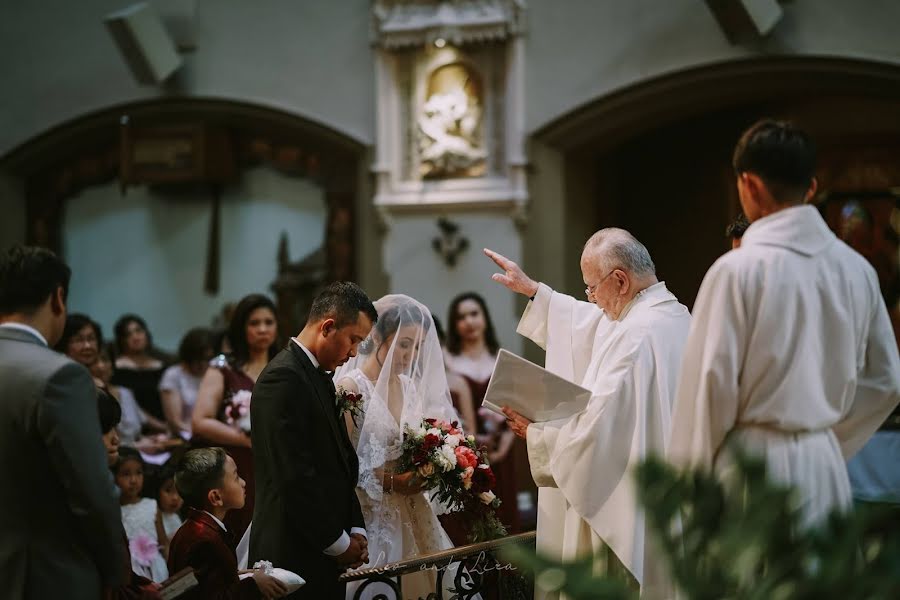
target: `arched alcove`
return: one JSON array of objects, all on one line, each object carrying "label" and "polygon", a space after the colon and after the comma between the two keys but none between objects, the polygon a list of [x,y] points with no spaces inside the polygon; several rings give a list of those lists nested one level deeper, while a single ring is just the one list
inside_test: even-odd
[{"label": "arched alcove", "polygon": [[[792,119],[813,135],[820,149],[819,186],[826,191],[844,191],[850,181],[860,190],[886,189],[900,185],[900,170],[894,158],[900,151],[900,66],[842,58],[773,57],[719,63],[674,73],[616,91],[553,120],[532,135],[532,157],[544,157],[532,177],[531,223],[526,234],[526,262],[547,270],[563,269],[562,285],[573,292],[583,287],[577,261],[584,241],[594,230],[611,225],[628,228],[648,246],[661,276],[680,299],[690,306],[707,267],[729,247],[722,231],[739,210],[730,163],[733,147],[742,129],[764,116]],[[546,257],[548,239],[559,240],[551,257]]]},{"label": "arched alcove", "polygon": [[[325,281],[358,278],[357,258],[361,256],[358,211],[366,205],[364,161],[367,149],[355,140],[302,117],[266,107],[241,102],[192,98],[176,98],[115,106],[83,116],[38,135],[0,159],[0,168],[23,183],[26,202],[26,242],[76,254],[79,249],[65,242],[65,215],[82,199],[101,210],[119,203],[109,195],[121,186],[121,203],[155,207],[144,216],[119,222],[132,224],[168,218],[189,203],[195,207],[189,214],[208,214],[209,226],[192,230],[192,247],[200,246],[206,268],[200,277],[177,272],[177,249],[167,253],[173,281],[191,280],[193,297],[203,287],[209,302],[218,306],[238,299],[219,294],[219,279],[230,267],[227,258],[237,244],[252,251],[256,240],[266,240],[265,266],[274,276],[264,281],[277,298],[284,333],[294,334],[302,324],[311,296]],[[211,163],[186,180],[167,182],[165,178],[127,190],[129,137],[135,131],[151,132],[164,147],[171,132],[204,139],[196,153],[173,161]],[[303,200],[283,196],[294,193],[320,199],[313,247],[291,249],[286,240],[295,232],[280,230],[303,218]],[[259,196],[278,186],[283,197],[230,216],[227,208],[241,202],[241,194],[250,189]],[[235,223],[235,219],[252,219],[265,209],[270,215],[250,223]],[[301,211],[294,219],[280,217],[298,206]],[[78,214],[80,226],[95,215]],[[79,240],[91,239],[82,226]],[[271,230],[260,231],[261,223],[272,224]],[[304,182],[281,186],[279,180]],[[224,226],[219,225],[220,210],[224,210]],[[240,286],[230,285],[223,292],[233,292]],[[97,200],[98,189],[107,199]],[[178,143],[169,154],[177,154]],[[314,235],[306,233],[302,243]],[[255,267],[242,265],[249,272]]]}]

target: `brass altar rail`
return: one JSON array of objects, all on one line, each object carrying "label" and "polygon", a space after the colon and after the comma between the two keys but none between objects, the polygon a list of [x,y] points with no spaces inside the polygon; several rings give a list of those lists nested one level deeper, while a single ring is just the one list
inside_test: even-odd
[{"label": "brass altar rail", "polygon": [[436,571],[434,590],[418,600],[471,600],[478,598],[485,600],[531,600],[533,593],[533,582],[527,573],[520,572],[512,565],[499,563],[495,551],[505,546],[518,545],[534,545],[536,536],[534,531],[485,542],[462,546],[399,562],[342,575],[340,581],[345,582],[357,582],[358,586],[353,595],[353,600],[359,600],[366,594],[378,591],[373,597],[377,600],[408,600],[403,591],[403,576],[427,569]]}]

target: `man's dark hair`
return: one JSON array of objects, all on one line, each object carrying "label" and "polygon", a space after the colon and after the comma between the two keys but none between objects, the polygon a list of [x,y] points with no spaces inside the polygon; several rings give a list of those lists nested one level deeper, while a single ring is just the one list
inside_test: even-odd
[{"label": "man's dark hair", "polygon": [[334,319],[336,326],[340,328],[357,322],[360,311],[366,314],[374,325],[378,319],[378,314],[373,304],[364,291],[355,283],[347,281],[330,283],[313,301],[308,318],[306,323],[313,323],[328,318]]},{"label": "man's dark hair", "polygon": [[198,327],[190,330],[186,333],[180,342],[178,350],[178,355],[179,361],[186,363],[190,363],[209,360],[213,351],[212,333],[208,328]]},{"label": "man's dark hair", "polygon": [[747,172],[755,174],[763,180],[775,200],[780,203],[788,203],[800,201],[810,186],[815,173],[816,150],[811,138],[805,133],[788,122],[766,119],[757,122],[743,133],[736,146],[733,157],[733,168],[737,175]]},{"label": "man's dark hair", "polygon": [[98,388],[97,392],[98,412],[101,431],[104,435],[120,423],[121,419],[121,407],[118,401],[110,394],[106,391]]},{"label": "man's dark hair", "polygon": [[[277,309],[272,300],[263,294],[249,294],[240,300],[233,313],[229,324],[228,337],[231,347],[231,358],[233,366],[240,367],[246,364],[250,358],[250,349],[247,342],[246,331],[247,325],[252,313],[259,308],[265,308],[270,310],[277,321]],[[269,359],[273,358],[279,349],[278,336],[268,350]]]},{"label": "man's dark hair", "polygon": [[740,213],[726,228],[725,233],[726,237],[736,240],[737,239],[741,239],[750,224],[744,214]]},{"label": "man's dark hair", "polygon": [[207,496],[209,491],[222,485],[225,473],[224,468],[227,456],[225,450],[220,447],[211,447],[190,450],[182,457],[175,474],[175,486],[187,505],[201,511],[207,503]]},{"label": "man's dark hair", "polygon": [[485,342],[491,354],[497,354],[499,346],[494,327],[484,298],[476,292],[465,292],[455,297],[451,302],[448,311],[448,323],[446,347],[451,354],[457,355],[461,352],[462,340],[457,328],[457,324],[460,319],[459,307],[462,302],[469,300],[476,302],[480,307],[485,319]]},{"label": "man's dark hair", "polygon": [[10,314],[20,312],[27,314],[33,314],[57,288],[62,287],[64,300],[67,296],[71,271],[65,263],[52,252],[44,248],[19,245],[15,245],[0,256],[0,315]]},{"label": "man's dark hair", "polygon": [[79,313],[69,313],[67,316],[62,336],[54,347],[55,350],[66,355],[70,340],[75,336],[86,326],[91,326],[97,339],[97,345],[98,349],[102,347],[103,342],[101,326],[86,315]]}]

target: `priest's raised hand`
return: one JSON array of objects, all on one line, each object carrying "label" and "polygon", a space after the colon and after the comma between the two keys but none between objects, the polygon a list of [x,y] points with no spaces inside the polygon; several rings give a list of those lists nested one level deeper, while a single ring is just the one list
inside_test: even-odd
[{"label": "priest's raised hand", "polygon": [[503,273],[496,273],[491,277],[495,281],[502,284],[512,291],[532,298],[537,292],[539,287],[538,283],[529,277],[524,272],[515,262],[496,252],[489,249],[485,248],[484,253],[505,272]]}]

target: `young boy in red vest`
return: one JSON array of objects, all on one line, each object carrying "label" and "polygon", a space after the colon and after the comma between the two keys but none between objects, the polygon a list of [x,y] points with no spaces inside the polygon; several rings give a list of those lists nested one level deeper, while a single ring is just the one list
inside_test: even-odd
[{"label": "young boy in red vest", "polygon": [[261,598],[279,598],[287,594],[287,588],[281,581],[260,571],[244,579],[239,578],[234,540],[223,523],[227,511],[243,507],[245,500],[245,481],[239,476],[234,460],[221,448],[200,448],[185,453],[175,477],[175,485],[188,507],[187,519],[173,536],[169,547],[168,567],[172,574],[186,567],[192,567],[199,585],[184,595],[185,600],[255,600]]}]

